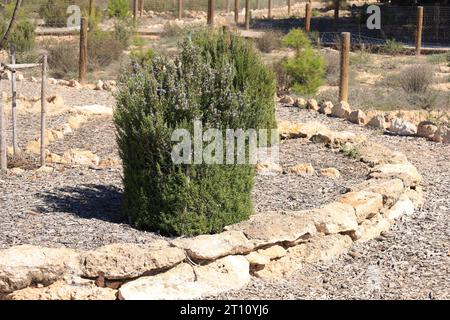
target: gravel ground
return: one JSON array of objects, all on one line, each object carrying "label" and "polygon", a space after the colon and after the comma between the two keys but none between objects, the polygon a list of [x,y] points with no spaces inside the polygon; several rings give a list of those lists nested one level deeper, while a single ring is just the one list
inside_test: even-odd
[{"label": "gravel ground", "polygon": [[278,117],[285,119],[306,121],[317,120],[339,130],[348,130],[365,133],[372,139],[398,151],[404,152],[423,175],[426,200],[422,210],[417,210],[413,216],[403,217],[391,230],[375,240],[356,245],[350,253],[342,256],[332,263],[315,265],[301,265],[298,271],[288,278],[268,281],[253,279],[245,289],[221,295],[215,298],[224,299],[450,299],[450,199],[449,195],[450,185],[450,146],[429,142],[423,139],[379,135],[379,131],[356,126],[342,120],[331,118],[304,110],[281,108]]}]

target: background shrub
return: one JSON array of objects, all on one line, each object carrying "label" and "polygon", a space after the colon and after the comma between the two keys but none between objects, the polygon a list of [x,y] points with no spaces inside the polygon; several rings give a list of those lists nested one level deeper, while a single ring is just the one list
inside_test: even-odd
[{"label": "background shrub", "polygon": [[401,72],[398,76],[396,80],[398,84],[405,92],[409,93],[413,93],[422,94],[426,92],[434,81],[434,68],[429,65],[421,64],[423,65],[416,65],[409,67]]},{"label": "background shrub", "polygon": [[402,44],[393,39],[388,39],[384,45],[383,46],[381,51],[384,53],[391,55],[398,55],[402,53],[404,49]]},{"label": "background shrub", "polygon": [[272,52],[272,51],[280,48],[282,44],[282,39],[283,35],[281,32],[269,31],[264,33],[264,35],[260,38],[256,39],[256,43],[257,47],[261,52],[268,53]]},{"label": "background shrub", "polygon": [[[16,46],[16,51],[20,53],[21,52],[29,51],[33,49],[35,45],[35,25],[28,19],[24,18],[20,18],[16,23],[13,30],[8,39],[8,44],[12,43]],[[3,35],[6,31],[9,21],[8,22],[0,18],[0,33]]]},{"label": "background shrub", "polygon": [[319,87],[323,84],[326,70],[325,62],[322,56],[312,48],[310,41],[304,32],[299,29],[294,29],[283,39],[283,43],[287,46],[295,49],[296,53],[295,57],[291,58],[286,58],[282,63],[283,67],[286,71],[287,75],[291,78],[291,86],[294,92],[301,94],[312,94],[316,93]]},{"label": "background shrub", "polygon": [[108,4],[108,6],[107,10],[110,17],[114,17],[124,19],[130,16],[131,16],[129,0],[110,0]]},{"label": "background shrub", "polygon": [[[273,79],[267,78],[267,83],[255,81],[255,70],[243,60],[244,55],[236,55],[236,47],[247,48],[247,43],[235,36],[207,32],[193,35],[193,41],[185,40],[180,47],[180,51],[173,60],[158,56],[148,65],[122,77],[114,117],[117,129],[118,144],[124,167],[124,187],[123,210],[136,226],[170,235],[191,235],[220,232],[224,226],[247,219],[252,212],[251,193],[254,177],[254,167],[247,165],[209,165],[203,164],[177,165],[172,162],[171,155],[172,147],[171,136],[174,129],[183,128],[193,133],[193,120],[201,120],[204,130],[211,128],[250,128],[263,117],[264,108],[254,110],[253,93],[269,89],[270,93],[275,91]],[[261,61],[252,59],[252,65],[263,66]],[[269,76],[269,70],[262,70]]]},{"label": "background shrub", "polygon": [[125,48],[122,43],[114,34],[103,31],[98,30],[90,33],[88,39],[88,55],[89,63],[88,65],[91,70],[98,67],[102,67],[110,65],[114,61],[118,60],[120,56]]}]

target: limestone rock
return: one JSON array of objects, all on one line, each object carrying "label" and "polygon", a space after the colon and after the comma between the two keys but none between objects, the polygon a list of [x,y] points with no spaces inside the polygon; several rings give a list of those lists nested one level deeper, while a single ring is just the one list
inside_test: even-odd
[{"label": "limestone rock", "polygon": [[319,112],[320,113],[327,115],[330,115],[332,112],[332,108],[333,110],[334,106],[331,101],[325,101],[320,105]]},{"label": "limestone rock", "polygon": [[339,171],[335,168],[322,168],[320,171],[321,175],[327,177],[334,179],[336,179],[340,178],[341,175]]},{"label": "limestone rock", "polygon": [[307,122],[309,123],[300,124],[299,127],[298,131],[297,136],[301,138],[306,138],[310,139],[313,136],[317,134],[322,132],[323,133],[331,131],[324,125],[318,122]]},{"label": "limestone rock", "polygon": [[86,122],[87,118],[85,116],[78,114],[74,116],[72,116],[68,119],[68,123],[71,129],[74,130],[78,129],[81,125],[82,123]]},{"label": "limestone rock", "polygon": [[420,137],[428,138],[429,139],[433,138],[438,129],[438,126],[432,122],[430,121],[423,121],[419,123],[417,130],[417,135]]},{"label": "limestone rock", "polygon": [[52,167],[47,166],[43,166],[39,168],[36,171],[36,173],[46,174],[54,172],[54,168]]},{"label": "limestone rock", "polygon": [[281,138],[288,139],[292,139],[301,137],[300,132],[301,124],[296,122],[283,121],[279,121],[277,125],[278,127],[278,131]]},{"label": "limestone rock", "polygon": [[83,165],[99,165],[99,161],[100,161],[99,157],[90,151],[86,150],[76,149],[70,149],[66,151],[65,151],[62,157],[64,163]]},{"label": "limestone rock", "polygon": [[69,81],[69,86],[77,89],[81,89],[82,87],[82,85],[76,80],[73,79]]},{"label": "limestone rock", "polygon": [[27,143],[25,148],[25,152],[29,154],[40,154],[40,141],[38,140],[32,140]]},{"label": "limestone rock", "polygon": [[361,110],[357,109],[359,110],[352,111],[347,119],[349,121],[356,124],[360,125],[364,125],[368,122],[366,114]]},{"label": "limestone rock", "polygon": [[101,276],[107,279],[111,279],[115,280],[122,279],[128,279],[140,276],[147,273],[156,272],[167,269],[181,262],[185,259],[185,252],[179,248],[169,247],[167,243],[162,243],[148,244],[145,248],[131,243],[129,244],[114,244],[105,246],[98,249],[83,253],[83,258],[84,262],[83,269],[83,276],[93,278]]},{"label": "limestone rock", "polygon": [[312,165],[308,163],[300,163],[292,167],[288,168],[288,172],[291,173],[301,175],[312,175],[316,172],[315,171]]},{"label": "limestone rock", "polygon": [[261,266],[265,265],[269,263],[271,259],[265,255],[263,255],[259,253],[254,251],[246,255],[245,257],[248,261],[251,264],[249,265]]},{"label": "limestone rock", "polygon": [[112,158],[108,158],[100,161],[99,166],[103,168],[109,168],[119,166],[121,163],[120,159]]},{"label": "limestone rock", "polygon": [[98,80],[95,86],[94,90],[103,90],[104,82],[102,80]]},{"label": "limestone rock", "polygon": [[33,284],[38,284],[49,285],[70,275],[80,275],[81,271],[81,260],[78,252],[74,250],[66,248],[45,248],[27,245],[23,245],[0,251],[0,293],[9,293],[13,291],[25,288]]},{"label": "limestone rock", "polygon": [[351,205],[337,202],[333,202],[319,209],[313,210],[310,214],[315,223],[315,225],[318,231],[327,234],[332,234],[344,232],[348,232],[356,230],[358,226],[357,219],[355,213],[355,209]]},{"label": "limestone rock", "polygon": [[388,126],[388,125],[385,120],[385,117],[382,115],[376,115],[370,119],[368,123],[368,125],[376,128],[383,129],[383,130],[387,128]]},{"label": "limestone rock", "polygon": [[423,207],[424,203],[424,197],[423,188],[420,186],[416,186],[415,189],[409,189],[405,192],[405,196],[406,196],[411,200],[413,204],[416,209],[421,208]]},{"label": "limestone rock", "polygon": [[421,183],[422,179],[421,175],[418,172],[416,167],[409,163],[405,163],[403,164],[387,164],[379,165],[374,167],[369,174],[369,178],[387,179],[391,179],[396,178],[401,179],[406,187],[413,187],[418,185]]},{"label": "limestone rock", "polygon": [[385,180],[383,179],[379,180],[375,179],[370,179],[356,186],[350,188],[350,191],[365,191],[377,193],[382,195],[383,201],[384,206],[392,206],[399,198],[403,194],[405,187],[401,179],[389,179]]},{"label": "limestone rock", "polygon": [[118,291],[108,288],[100,288],[95,285],[94,281],[81,279],[77,281],[69,283],[65,281],[58,281],[47,287],[37,288],[33,288],[31,287],[16,291],[10,294],[5,298],[8,300],[116,300],[116,292]]},{"label": "limestone rock", "polygon": [[307,106],[307,101],[303,98],[297,98],[299,99],[295,99],[294,106],[295,107],[299,108],[303,108]]},{"label": "limestone rock", "polygon": [[348,118],[351,112],[351,108],[347,102],[341,101],[341,102],[333,107],[331,111],[331,116],[339,118],[346,119]]},{"label": "limestone rock", "polygon": [[258,174],[265,175],[276,175],[284,173],[282,167],[278,164],[271,162],[264,162],[262,163],[258,163],[256,166],[256,170]]},{"label": "limestone rock", "polygon": [[83,114],[90,115],[103,115],[112,116],[113,112],[112,108],[102,105],[94,104],[94,105],[74,106],[74,108],[78,111]]},{"label": "limestone rock", "polygon": [[258,246],[262,246],[286,241],[291,242],[295,241],[304,237],[310,236],[316,234],[316,229],[313,221],[308,216],[294,217],[296,216],[274,213],[264,213],[253,215],[250,219],[231,226],[226,227],[227,230],[235,230],[242,231],[248,239],[252,241]]},{"label": "limestone rock", "polygon": [[319,106],[316,100],[314,99],[308,99],[307,102],[307,108],[310,109],[317,111],[319,110]]},{"label": "limestone rock", "polygon": [[360,191],[358,192],[350,192],[346,194],[337,201],[339,202],[351,205],[355,210],[356,217],[359,224],[365,220],[365,219],[370,218],[378,213],[383,207],[383,199],[381,195],[377,193],[365,191]]},{"label": "limestone rock", "polygon": [[241,231],[226,231],[222,233],[213,235],[202,235],[192,238],[187,238],[177,239],[171,242],[176,247],[184,249],[191,258],[201,260],[213,260],[227,255],[242,254],[250,252],[254,247],[251,241],[249,241]]},{"label": "limestone rock", "polygon": [[23,175],[25,172],[25,170],[20,168],[16,168],[18,167],[10,169],[9,168],[8,173],[12,175],[19,176]]},{"label": "limestone rock", "polygon": [[49,84],[55,85],[58,84],[58,80],[53,78],[48,78],[47,80]]},{"label": "limestone rock", "polygon": [[293,98],[289,96],[286,96],[282,97],[279,101],[281,104],[286,105],[292,106],[294,103],[295,102]]},{"label": "limestone rock", "polygon": [[384,218],[382,215],[378,214],[373,217],[363,222],[354,233],[350,234],[355,241],[361,242],[365,242],[380,236],[381,233],[390,230],[391,224],[388,219]]},{"label": "limestone rock", "polygon": [[257,251],[258,253],[267,257],[271,260],[277,259],[282,257],[286,255],[287,252],[285,248],[279,245],[272,245],[272,246],[262,249],[260,249]]},{"label": "limestone rock", "polygon": [[288,276],[300,268],[302,262],[312,263],[321,262],[329,262],[346,252],[352,247],[353,243],[352,239],[348,235],[334,234],[332,235],[318,235],[314,237],[308,242],[292,247],[287,250],[287,255],[277,260],[272,261],[261,270],[255,272],[255,276],[262,278],[278,278]]},{"label": "limestone rock", "polygon": [[189,264],[183,263],[164,273],[153,276],[143,277],[125,284],[119,289],[119,298],[123,300],[164,300],[197,299],[206,296],[214,295],[231,290],[236,290],[241,288],[247,284],[250,280],[250,265],[246,258],[242,256],[228,256],[203,266],[191,267]]},{"label": "limestone rock", "polygon": [[448,127],[444,126],[440,126],[432,138],[433,141],[437,142],[450,143],[450,130]]},{"label": "limestone rock", "polygon": [[417,133],[417,127],[416,125],[401,118],[395,118],[392,122],[390,128],[389,126],[389,131],[390,131],[397,134],[401,136],[405,136],[416,135]]},{"label": "limestone rock", "polygon": [[373,167],[373,166],[383,164],[396,164],[407,163],[408,161],[405,155],[399,152],[393,151],[383,145],[371,141],[367,141],[357,146],[361,157],[361,161]]},{"label": "limestone rock", "polygon": [[414,213],[414,205],[410,199],[406,196],[402,196],[393,207],[388,210],[385,214],[388,219],[391,220],[395,220],[399,218],[404,215],[410,215]]}]

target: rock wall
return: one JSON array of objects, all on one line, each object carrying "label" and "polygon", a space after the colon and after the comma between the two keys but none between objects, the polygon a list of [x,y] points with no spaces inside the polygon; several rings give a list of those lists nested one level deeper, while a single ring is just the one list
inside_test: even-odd
[{"label": "rock wall", "polygon": [[353,147],[360,149],[360,160],[366,162],[371,168],[368,179],[328,205],[313,210],[299,211],[273,212],[254,215],[248,220],[228,227],[220,234],[168,240],[160,240],[140,246],[135,244],[114,244],[91,251],[81,251],[64,248],[44,248],[25,245],[0,251],[0,297],[13,300],[22,299],[194,299],[244,287],[250,280],[252,276],[264,278],[285,276],[299,268],[302,263],[313,263],[330,261],[349,250],[355,242],[363,242],[377,237],[392,226],[399,217],[413,213],[414,209],[423,205],[423,199],[420,174],[404,155],[390,150],[383,146],[367,141],[366,137],[347,132],[333,132],[321,124],[311,123],[305,124],[284,122],[279,125],[280,135],[285,138],[304,137],[316,143],[322,143],[331,148]]}]

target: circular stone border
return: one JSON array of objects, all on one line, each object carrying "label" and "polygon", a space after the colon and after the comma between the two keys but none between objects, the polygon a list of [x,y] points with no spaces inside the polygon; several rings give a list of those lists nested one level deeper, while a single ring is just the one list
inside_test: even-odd
[{"label": "circular stone border", "polygon": [[351,249],[354,243],[363,242],[377,237],[392,226],[399,217],[413,213],[414,209],[423,205],[422,177],[402,153],[392,151],[382,145],[367,141],[367,137],[349,132],[336,132],[319,123],[293,123],[284,121],[279,123],[279,134],[285,138],[305,138],[314,143],[321,143],[334,150],[343,148],[356,150],[360,160],[369,165],[371,169],[366,181],[350,188],[348,192],[334,202],[314,210],[274,212],[253,215],[249,220],[225,228],[223,233],[212,235],[202,235],[192,238],[179,238],[171,241],[157,240],[144,245],[128,244],[113,244],[90,251],[82,251],[65,248],[46,248],[24,245],[0,251],[0,299],[122,299],[126,300],[145,299],[196,299],[242,288],[249,282],[252,276],[266,278],[285,276],[299,268],[300,263],[313,263],[330,261]]}]

